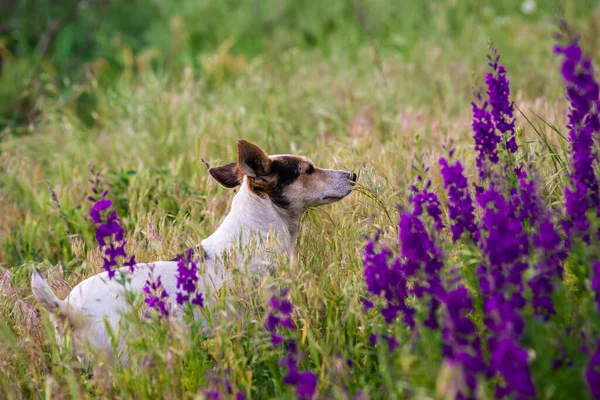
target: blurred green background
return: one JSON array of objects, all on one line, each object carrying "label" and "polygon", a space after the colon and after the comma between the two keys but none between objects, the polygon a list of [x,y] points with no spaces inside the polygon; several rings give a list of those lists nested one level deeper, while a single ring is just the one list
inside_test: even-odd
[{"label": "blurred green background", "polygon": [[[527,65],[519,65],[519,55],[549,50],[536,48],[521,35],[536,35],[530,29],[519,32],[520,26],[527,25],[549,27],[537,33],[545,36],[552,30],[551,19],[562,13],[588,33],[589,49],[598,48],[597,0],[548,1],[498,0],[494,1],[462,0],[413,1],[395,0],[329,0],[325,1],[269,0],[0,0],[0,129],[6,134],[19,135],[28,132],[28,125],[40,115],[39,98],[61,96],[85,124],[94,124],[95,94],[84,84],[92,79],[102,87],[109,88],[114,81],[125,76],[134,79],[141,71],[150,70],[169,79],[177,78],[187,68],[199,76],[208,75],[218,84],[250,60],[260,55],[277,59],[277,55],[292,48],[318,52],[326,58],[336,54],[358,54],[358,49],[366,44],[374,46],[381,54],[391,53],[414,60],[424,48],[434,47],[456,58],[471,57],[475,43],[493,35],[496,44],[514,47],[504,62],[517,78],[526,79]],[[532,92],[543,88],[544,79],[538,77],[529,87]],[[516,68],[523,70],[525,74],[514,74]]]}]

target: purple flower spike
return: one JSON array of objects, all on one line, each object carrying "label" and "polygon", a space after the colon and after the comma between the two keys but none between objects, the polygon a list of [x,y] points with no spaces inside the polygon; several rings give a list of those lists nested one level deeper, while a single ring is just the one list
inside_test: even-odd
[{"label": "purple flower spike", "polygon": [[513,104],[510,100],[510,88],[505,67],[498,63],[500,56],[496,55],[497,51],[492,45],[490,48],[492,54],[488,55],[489,65],[492,69],[492,72],[486,74],[485,82],[488,87],[487,92],[493,121],[496,129],[504,139],[506,148],[513,154],[518,150],[515,134],[515,120],[513,116]]},{"label": "purple flower spike", "polygon": [[143,291],[147,296],[145,300],[146,305],[150,308],[154,309],[159,312],[160,317],[169,317],[169,311],[167,303],[168,295],[165,289],[163,288],[160,276],[159,275],[154,282],[150,276],[144,285]]},{"label": "purple flower spike", "polygon": [[561,70],[565,82],[567,97],[570,103],[569,121],[568,126],[572,158],[571,162],[570,187],[566,187],[564,192],[567,217],[564,226],[568,237],[575,233],[581,235],[586,243],[590,244],[589,231],[589,222],[586,214],[589,209],[595,209],[600,203],[600,190],[594,167],[598,160],[598,156],[594,149],[594,136],[600,132],[600,123],[598,111],[600,86],[594,77],[594,71],[590,57],[584,54],[578,43],[574,41],[566,46],[555,46],[555,53],[562,55],[563,59]]},{"label": "purple flower spike", "polygon": [[464,176],[462,164],[458,160],[453,164],[449,164],[447,160],[442,157],[439,161],[444,182],[444,187],[447,191],[449,200],[448,206],[448,214],[453,223],[451,227],[452,237],[454,242],[458,241],[464,232],[468,232],[473,240],[478,240],[479,234],[475,221],[473,201],[469,192],[467,178]]},{"label": "purple flower spike", "polygon": [[[96,227],[96,232],[95,234],[99,249],[103,257],[103,267],[107,272],[109,279],[113,279],[116,273],[116,269],[121,265],[129,267],[130,272],[134,272],[136,263],[133,255],[129,259],[125,249],[124,230],[121,226],[119,217],[116,210],[110,210],[113,206],[112,201],[106,198],[109,190],[105,190],[99,199],[93,196],[88,197],[94,203],[90,210],[89,215]],[[94,184],[93,193],[98,194],[98,176],[96,173],[96,179],[91,181]]]},{"label": "purple flower spike", "polygon": [[586,370],[585,374],[585,378],[591,393],[593,399],[600,399],[600,340],[597,341],[596,348],[596,352],[592,356],[589,361]]},{"label": "purple flower spike", "polygon": [[200,285],[198,275],[198,267],[197,263],[193,258],[194,252],[192,248],[190,248],[183,254],[177,256],[177,282],[176,287],[179,289],[176,295],[176,300],[179,305],[182,305],[189,302],[200,307],[204,307],[204,300],[203,295],[199,290]]}]

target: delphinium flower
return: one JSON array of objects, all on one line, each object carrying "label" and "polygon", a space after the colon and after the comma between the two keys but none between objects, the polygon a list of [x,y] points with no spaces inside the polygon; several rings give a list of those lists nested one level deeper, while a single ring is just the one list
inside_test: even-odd
[{"label": "delphinium flower", "polygon": [[380,311],[385,320],[388,324],[392,323],[397,317],[399,312],[402,312],[402,318],[404,323],[408,325],[411,329],[415,330],[415,322],[414,318],[415,310],[406,303],[406,299],[410,296],[409,292],[406,277],[402,268],[402,264],[398,258],[394,259],[390,267],[389,262],[393,252],[384,247],[378,250],[379,233],[377,233],[373,239],[368,241],[365,247],[363,262],[365,268],[364,273],[366,283],[368,291],[373,295],[383,297],[386,301],[386,305]]},{"label": "delphinium flower", "polygon": [[120,224],[120,220],[115,209],[111,209],[113,205],[112,201],[107,198],[108,190],[104,190],[101,195],[98,188],[99,178],[99,174],[96,174],[94,179],[91,180],[93,186],[92,190],[94,194],[87,198],[94,203],[90,210],[89,214],[96,227],[96,240],[103,257],[103,268],[107,271],[109,279],[113,278],[120,263],[128,267],[132,273],[136,264],[134,256],[128,257],[125,248],[127,242],[124,238],[124,231]]},{"label": "delphinium flower", "polygon": [[585,377],[591,393],[594,399],[600,399],[600,340],[598,340],[596,344],[596,350],[590,359],[587,366],[585,373]]},{"label": "delphinium flower", "polygon": [[158,311],[161,317],[169,317],[169,310],[167,304],[168,298],[168,294],[162,285],[161,278],[162,277],[158,276],[155,281],[150,275],[144,286],[143,291],[146,295],[145,303],[148,307]]},{"label": "delphinium flower", "polygon": [[523,293],[523,273],[528,267],[527,261],[529,246],[527,235],[512,202],[508,201],[491,183],[489,188],[477,196],[478,203],[483,210],[481,247],[487,263],[481,265],[478,270],[483,301],[484,323],[490,332],[487,344],[490,355],[490,373],[502,376],[505,383],[496,387],[496,397],[515,395],[525,397],[535,397],[536,391],[532,382],[527,359],[527,352],[518,346],[525,323],[519,311],[523,309],[526,303]]},{"label": "delphinium flower", "polygon": [[539,254],[539,260],[534,267],[534,276],[527,282],[532,291],[531,305],[536,315],[546,320],[556,312],[552,299],[552,294],[563,275],[563,264],[567,255],[563,242],[552,220],[552,213],[543,203],[538,191],[535,179],[528,179],[524,173],[519,179],[518,189],[514,189],[519,193],[513,200],[513,208],[518,209],[517,218],[523,222],[527,221],[532,228],[531,236],[533,246]]},{"label": "delphinium flower", "polygon": [[599,99],[599,86],[594,77],[593,65],[589,56],[584,54],[576,39],[565,46],[555,45],[554,52],[563,56],[561,71],[566,87],[567,98],[570,104],[568,129],[572,156],[570,178],[570,185],[565,188],[565,202],[567,217],[565,228],[568,237],[572,235],[574,229],[583,236],[584,241],[589,244],[589,223],[586,213],[591,209],[599,207],[600,203],[600,197],[598,180],[595,174],[595,167],[598,157],[594,149],[594,135],[600,131],[600,123],[598,115]]},{"label": "delphinium flower", "polygon": [[291,338],[286,339],[281,333],[281,328],[292,330],[296,328],[291,317],[293,306],[291,302],[287,299],[288,289],[283,289],[279,296],[273,295],[269,302],[269,312],[266,323],[266,327],[271,336],[271,342],[275,348],[283,344],[287,353],[280,361],[280,365],[287,367],[287,373],[283,380],[286,385],[294,386],[298,399],[309,399],[313,398],[316,391],[317,377],[313,372],[307,371],[302,372],[298,370],[298,359],[299,355],[295,340]]},{"label": "delphinium flower", "polygon": [[591,289],[593,293],[599,315],[600,313],[600,262],[595,262],[592,267]]},{"label": "delphinium flower", "polygon": [[234,397],[234,389],[229,380],[218,375],[215,371],[210,370],[206,372],[208,382],[210,382],[208,387],[202,391],[204,395],[207,399],[213,400],[230,399],[242,400],[246,400],[246,396],[244,394],[241,390],[236,391]]},{"label": "delphinium flower", "polygon": [[199,291],[198,264],[193,258],[194,252],[192,248],[189,248],[184,254],[178,255],[176,259],[177,263],[177,273],[176,277],[177,281],[176,286],[179,289],[176,296],[176,300],[179,305],[182,305],[189,302],[190,303],[202,307],[204,306],[204,302],[203,293]]},{"label": "delphinium flower", "polygon": [[405,258],[400,267],[405,275],[411,282],[408,293],[415,296],[418,300],[426,294],[429,294],[428,309],[428,315],[423,324],[431,329],[439,329],[436,313],[440,304],[439,299],[444,291],[440,277],[440,272],[443,266],[441,251],[429,233],[422,219],[412,213],[403,213],[400,218],[399,233],[401,255]]},{"label": "delphinium flower", "polygon": [[484,101],[480,93],[474,93],[476,99],[471,103],[472,107],[472,128],[474,132],[475,149],[477,152],[476,163],[479,173],[480,179],[484,179],[489,175],[488,166],[488,161],[496,165],[499,159],[497,149],[498,144],[501,140],[500,136],[496,134],[492,116],[488,109],[488,102]]},{"label": "delphinium flower", "polygon": [[499,63],[500,56],[497,53],[496,47],[490,46],[491,54],[488,55],[488,64],[493,71],[486,74],[485,81],[488,88],[487,93],[488,97],[488,101],[491,107],[491,113],[494,124],[500,135],[504,139],[506,148],[513,154],[518,150],[515,134],[515,120],[513,114],[513,104],[510,100],[510,88],[505,67]]},{"label": "delphinium flower", "polygon": [[400,311],[404,322],[414,331],[416,326],[414,317],[416,311],[406,303],[410,295],[422,300],[427,295],[427,301],[428,315],[422,324],[431,329],[438,329],[437,312],[440,304],[439,297],[444,291],[440,277],[440,271],[443,266],[442,255],[433,237],[428,233],[427,228],[422,219],[424,208],[433,220],[435,227],[442,227],[441,218],[440,202],[435,194],[427,190],[430,183],[426,182],[424,190],[419,190],[413,186],[413,192],[412,200],[413,208],[412,212],[403,212],[400,217],[399,225],[400,258],[396,258],[389,264],[392,254],[389,249],[383,248],[377,251],[376,246],[379,234],[366,245],[363,262],[367,287],[371,294],[383,297],[386,301],[386,306],[380,310],[383,317],[388,324],[394,321]]},{"label": "delphinium flower", "polygon": [[457,288],[446,293],[442,300],[445,306],[445,311],[443,320],[442,336],[443,340],[442,351],[443,357],[452,364],[460,366],[464,382],[463,389],[457,394],[459,399],[474,399],[477,388],[478,376],[486,371],[486,365],[482,355],[481,346],[481,341],[478,335],[474,324],[468,315],[473,312],[473,302],[470,294],[464,285],[460,284]]},{"label": "delphinium flower", "polygon": [[[473,201],[469,191],[467,179],[464,174],[462,165],[459,160],[451,165],[443,156],[439,162],[444,183],[444,187],[447,192],[449,201],[447,206],[449,217],[452,222],[450,229],[452,234],[452,240],[455,242],[459,240],[463,233],[468,232],[471,238],[477,241],[479,236],[478,228],[475,222],[474,209]],[[455,150],[450,150],[449,155],[450,161]]]},{"label": "delphinium flower", "polygon": [[413,192],[411,202],[413,206],[413,214],[420,217],[423,213],[423,206],[429,215],[433,219],[435,228],[440,232],[444,227],[441,216],[442,215],[441,204],[436,194],[430,191],[431,181],[428,180],[425,184],[425,186],[421,191],[414,185],[410,187]]},{"label": "delphinium flower", "polygon": [[490,46],[491,53],[488,57],[488,64],[492,70],[486,74],[485,81],[487,88],[487,100],[484,100],[480,92],[474,92],[475,101],[472,102],[472,111],[473,119],[472,126],[474,133],[475,148],[477,152],[476,164],[479,172],[479,178],[484,179],[490,177],[489,163],[497,164],[499,160],[498,151],[498,145],[502,140],[509,153],[515,153],[518,149],[515,133],[515,121],[513,113],[513,104],[510,100],[510,88],[505,67],[499,63],[500,57],[494,47]]}]

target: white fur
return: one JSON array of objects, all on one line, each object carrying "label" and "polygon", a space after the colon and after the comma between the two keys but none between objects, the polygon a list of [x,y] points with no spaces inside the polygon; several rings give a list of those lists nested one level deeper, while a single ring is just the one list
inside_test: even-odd
[{"label": "white fur", "polygon": [[[86,345],[113,360],[113,352],[108,334],[105,328],[105,323],[109,324],[113,332],[117,331],[123,314],[131,310],[126,300],[125,290],[140,295],[150,274],[155,278],[160,276],[163,286],[169,295],[169,304],[174,315],[178,317],[179,311],[174,300],[177,292],[176,284],[177,263],[173,261],[157,261],[152,263],[136,264],[134,273],[129,273],[128,268],[123,268],[117,271],[117,277],[122,274],[126,281],[124,285],[122,280],[116,279],[109,280],[106,272],[95,275],[78,284],[64,300],[59,300],[38,272],[33,272],[31,281],[32,289],[35,297],[46,310],[50,311],[54,324],[58,329],[67,321],[71,330],[75,347],[81,351]],[[238,243],[245,248],[254,233],[266,240],[268,235],[274,235],[275,240],[281,247],[278,251],[292,252],[298,232],[298,225],[303,211],[310,206],[332,202],[349,194],[351,190],[346,171],[328,171],[328,191],[312,194],[321,200],[316,204],[304,204],[300,206],[304,209],[287,212],[274,205],[269,198],[258,196],[249,189],[245,178],[232,203],[231,210],[217,230],[210,236],[200,243],[207,256],[207,260],[199,264],[200,274],[199,289],[204,295],[208,307],[214,300],[213,296],[230,277],[230,272],[224,269],[219,257]],[[323,201],[324,196],[331,196],[331,192],[339,198]],[[122,354],[121,359],[127,362],[127,354]],[[122,339],[119,348],[123,350]]]}]

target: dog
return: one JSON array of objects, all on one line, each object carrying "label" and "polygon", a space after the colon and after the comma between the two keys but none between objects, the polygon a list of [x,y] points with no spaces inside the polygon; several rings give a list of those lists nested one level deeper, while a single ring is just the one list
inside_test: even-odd
[{"label": "dog", "polygon": [[[252,234],[266,240],[267,236],[274,235],[281,252],[292,253],[296,241],[301,217],[308,208],[333,203],[349,195],[356,183],[357,177],[355,173],[341,170],[319,169],[306,158],[294,155],[282,154],[268,156],[258,145],[240,139],[237,143],[238,160],[234,162],[209,169],[210,175],[221,185],[230,189],[240,187],[233,199],[230,212],[214,233],[199,244],[204,256],[200,271],[199,289],[206,297],[207,307],[214,299],[209,295],[216,293],[231,274],[221,264],[221,256],[237,244],[243,250],[250,242]],[[131,306],[126,300],[125,292],[129,291],[141,296],[149,274],[159,277],[172,305],[177,291],[177,261],[157,261],[137,264],[133,273],[126,266],[117,271],[117,277],[121,273],[128,278],[125,283],[109,279],[107,272],[95,275],[78,284],[63,301],[58,298],[37,270],[32,273],[31,284],[33,296],[48,313],[58,333],[60,327],[68,326],[72,334],[74,349],[88,346],[96,352],[102,353],[114,362],[114,357],[106,322],[115,333],[123,313],[131,312]],[[118,348],[123,349],[123,337]]]}]

